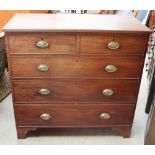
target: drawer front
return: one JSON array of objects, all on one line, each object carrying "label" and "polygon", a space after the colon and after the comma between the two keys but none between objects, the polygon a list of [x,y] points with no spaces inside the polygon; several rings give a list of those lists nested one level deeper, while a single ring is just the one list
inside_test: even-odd
[{"label": "drawer front", "polygon": [[50,80],[49,79],[45,80],[29,80],[17,81],[13,81],[14,97],[15,102],[21,102],[25,103],[32,102],[38,102],[42,103],[46,101],[50,103],[53,102],[65,102],[63,103],[73,102],[77,103],[78,102],[114,102],[112,103],[124,102],[128,103],[129,102],[136,102],[138,89],[139,87],[139,80],[94,80],[86,79],[88,80],[62,79],[54,79]]},{"label": "drawer front", "polygon": [[[48,53],[51,54],[70,54],[75,55],[76,49],[76,35],[73,33],[10,33],[9,35],[8,33],[9,41],[9,49],[10,53],[27,53],[31,54],[35,53],[44,54]],[[39,41],[43,41],[44,42],[39,42]]]},{"label": "drawer front", "polygon": [[[101,58],[90,58],[92,57],[86,58],[82,57],[77,60],[75,57],[51,57],[48,56],[44,57],[11,57],[12,76],[15,77],[50,77],[48,78],[57,77],[89,77],[116,78],[140,78],[141,76],[143,60],[143,57],[139,56],[132,56],[128,57],[126,56],[122,56],[112,57],[108,56]],[[110,70],[109,66],[111,66],[113,70]]]},{"label": "drawer front", "polygon": [[42,105],[17,105],[15,106],[15,110],[17,126],[34,126],[61,127],[77,127],[75,126],[84,127],[92,127],[114,125],[129,125],[132,123],[134,112],[135,106],[131,104],[123,105],[120,104],[116,105],[110,104],[112,105],[91,104],[77,105],[79,104],[58,104],[48,105],[44,104],[44,106]]},{"label": "drawer front", "polygon": [[[83,33],[85,34],[81,34],[81,47],[80,49],[81,55],[90,54],[144,54],[145,50],[146,52],[146,47],[147,35],[135,34],[97,34]],[[110,49],[111,48],[117,48],[115,49]],[[108,47],[109,44],[109,48]],[[116,43],[113,43],[114,42]]]}]

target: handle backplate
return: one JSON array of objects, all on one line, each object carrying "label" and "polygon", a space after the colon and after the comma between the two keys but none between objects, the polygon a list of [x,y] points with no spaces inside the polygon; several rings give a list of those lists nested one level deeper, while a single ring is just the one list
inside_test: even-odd
[{"label": "handle backplate", "polygon": [[51,119],[51,115],[47,113],[44,113],[40,115],[40,117],[41,119],[46,121],[47,120]]},{"label": "handle backplate", "polygon": [[41,88],[43,89],[40,89],[38,93],[43,96],[46,96],[50,94],[50,90],[45,88]]},{"label": "handle backplate", "polygon": [[111,118],[111,115],[108,113],[101,113],[100,115],[100,119],[106,120]]},{"label": "handle backplate", "polygon": [[102,92],[104,96],[112,96],[114,93],[115,92],[111,89],[104,89]]},{"label": "handle backplate", "polygon": [[105,68],[106,71],[109,72],[116,72],[117,71],[117,67],[113,65],[107,65]]},{"label": "handle backplate", "polygon": [[120,47],[119,43],[115,41],[110,41],[112,42],[109,42],[107,46],[110,50],[114,50],[119,48]]},{"label": "handle backplate", "polygon": [[38,65],[37,69],[39,70],[37,71],[44,72],[48,71],[49,68],[48,65],[44,64],[39,64],[41,65]]},{"label": "handle backplate", "polygon": [[40,48],[47,48],[49,46],[47,42],[43,40],[41,40],[37,42],[37,47]]}]

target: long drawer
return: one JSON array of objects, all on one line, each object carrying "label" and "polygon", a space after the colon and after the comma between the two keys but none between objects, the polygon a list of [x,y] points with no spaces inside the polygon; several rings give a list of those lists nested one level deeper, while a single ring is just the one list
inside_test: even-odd
[{"label": "long drawer", "polygon": [[80,53],[81,55],[94,54],[110,54],[114,55],[119,54],[131,54],[129,55],[136,54],[144,54],[148,37],[147,35],[137,34],[135,36],[134,32],[133,34],[129,33],[123,34],[116,33],[112,34],[110,33],[104,34],[94,33],[85,33],[81,34],[81,40]]},{"label": "long drawer", "polygon": [[76,37],[75,33],[37,33],[31,32],[33,33],[28,32],[30,33],[10,33],[8,34],[9,48],[9,52],[15,54],[15,53],[19,54],[20,53],[27,54],[27,53],[31,54],[35,53],[44,54],[50,53],[48,54],[68,54],[75,55],[76,51]]},{"label": "long drawer", "polygon": [[42,79],[44,80],[21,80],[13,81],[14,99],[15,102],[26,102],[24,103],[33,102],[41,103],[48,102],[66,102],[64,103],[73,102],[104,102],[102,103],[109,102],[115,103],[122,102],[127,102],[125,103],[131,102],[136,103],[138,90],[140,81],[138,80],[100,80],[102,79],[97,80],[93,80],[87,79],[88,80],[76,79],[46,79],[48,80]]},{"label": "long drawer", "polygon": [[100,57],[81,57],[77,59],[77,58],[70,56],[72,57],[66,57],[58,56],[52,57],[48,56],[32,57],[21,56],[19,57],[11,57],[12,76],[15,77],[30,77],[28,78],[37,77],[44,77],[48,78],[59,77],[87,77],[94,78],[92,77],[111,78],[140,78],[142,70],[143,58],[142,56],[118,56],[112,57],[108,56]]},{"label": "long drawer", "polygon": [[49,126],[56,127],[78,127],[76,126],[83,127],[98,127],[114,125],[131,125],[134,113],[135,105],[130,104],[124,105],[119,104],[117,105],[112,104],[112,105],[90,104],[79,105],[77,104],[60,104],[46,105],[48,104],[40,105],[35,105],[31,104],[33,105],[17,105],[15,106],[15,110],[16,120],[17,126],[40,126],[46,127],[44,126],[51,127]]}]

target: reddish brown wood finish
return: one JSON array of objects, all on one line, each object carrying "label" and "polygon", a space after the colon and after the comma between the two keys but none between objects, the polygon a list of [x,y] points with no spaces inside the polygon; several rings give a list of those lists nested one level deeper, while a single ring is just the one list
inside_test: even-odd
[{"label": "reddish brown wood finish", "polygon": [[[75,55],[76,53],[76,33],[9,33],[10,54],[11,53],[23,53],[27,54],[27,53],[31,54],[35,53],[44,54],[70,54]],[[79,51],[81,55],[94,54],[144,54],[144,53],[146,49],[146,44],[148,39],[148,35],[146,34],[120,34],[110,33],[106,34],[92,33],[81,33],[80,36],[80,47]],[[113,41],[113,40],[119,43],[120,47],[119,48],[115,50],[111,50],[107,48],[107,46],[109,42]],[[44,49],[41,49],[36,46],[38,41],[42,40],[41,39],[45,40],[49,45],[49,47]]]},{"label": "reddish brown wood finish", "polygon": [[[132,122],[135,105],[129,104],[125,105],[121,104],[116,105],[112,104],[107,105],[95,104],[85,104],[81,105],[75,104],[56,104],[50,105],[50,106],[45,104],[41,105],[35,105],[31,104],[33,105],[17,105],[15,106],[16,116],[17,125],[23,127],[21,126],[45,127],[43,126],[59,127],[63,127],[67,126],[74,127],[102,127],[112,125],[131,125]],[[40,115],[44,113],[49,113],[47,114],[51,115],[51,119],[47,120],[41,120]],[[111,117],[111,118],[106,120],[100,119],[100,114],[103,113],[109,113]]]},{"label": "reddish brown wood finish", "polygon": [[[129,137],[130,135],[139,87],[143,66],[150,30],[135,19],[130,17],[117,16],[75,15],[17,15],[5,26],[7,51],[9,67],[11,77],[13,98],[18,138],[24,138],[26,133],[31,130],[44,127],[48,128],[53,127],[109,127],[122,133],[124,137]],[[106,45],[113,40],[118,42],[121,46],[116,50],[109,50]],[[35,46],[40,39],[47,41],[50,47],[44,49],[40,49]],[[107,73],[104,69],[106,65],[115,65],[119,69],[114,73]],[[37,71],[38,64],[47,64],[50,70],[41,73]],[[51,91],[50,95],[44,96],[39,96],[38,91],[42,88],[47,88]],[[115,93],[110,97],[103,96],[102,92],[106,88],[111,88]],[[112,117],[107,120],[101,120],[99,117],[102,112],[108,112]],[[42,113],[48,113],[52,116],[50,120],[44,121],[39,118]]]},{"label": "reddish brown wood finish", "polygon": [[122,127],[118,126],[117,127],[113,127],[112,130],[115,130],[119,132],[123,135],[124,138],[129,138],[131,133],[132,126],[120,126]]},{"label": "reddish brown wood finish", "polygon": [[[133,102],[136,103],[137,98],[137,94],[139,86],[139,80],[90,80],[66,79],[54,79],[50,80],[37,80],[13,81],[14,96],[14,101],[19,103],[22,102],[26,103],[37,102],[41,103],[48,102],[65,102],[63,103],[74,102],[78,103],[81,102],[111,102],[116,103],[120,102],[127,103]],[[114,93],[112,96],[104,96],[102,92],[103,90],[108,88],[108,89],[113,89]],[[38,93],[40,89],[44,89],[43,88],[49,89],[51,93],[47,96],[43,96]]]},{"label": "reddish brown wood finish", "polygon": [[114,32],[119,33],[117,32],[124,33],[138,33],[147,34],[151,33],[151,30],[145,26],[141,24],[138,20],[133,17],[129,16],[109,15],[101,15],[87,14],[83,15],[79,14],[52,14],[54,15],[48,14],[16,14],[7,24],[3,29],[4,31],[9,32],[105,32],[103,33],[110,32]]},{"label": "reddish brown wood finish", "polygon": [[[54,54],[70,54],[75,55],[76,53],[76,37],[75,33],[9,33],[8,38],[9,36],[10,53],[27,53],[31,54],[34,53],[45,54],[49,53]],[[49,47],[42,49],[37,47],[37,42],[41,40],[42,39],[48,43],[49,45]]]},{"label": "reddish brown wood finish", "polygon": [[[31,131],[35,131],[39,128],[55,128],[50,126],[49,126],[46,126],[42,127],[36,127],[38,128],[34,127],[36,128],[28,127],[17,127],[17,135],[18,139],[24,139],[26,137],[27,133]],[[105,127],[104,128],[109,128],[107,129],[111,128],[113,130],[117,131],[122,134],[124,138],[129,138],[131,133],[132,126],[124,125],[126,126],[122,125],[124,126],[113,126],[107,127],[109,126],[103,126]],[[72,128],[69,126],[65,126],[67,127],[62,127],[65,128]],[[94,127],[90,127],[92,128],[96,128],[95,125]],[[86,127],[81,127],[84,128],[88,128]],[[79,126],[76,127],[79,128]],[[101,127],[99,128],[103,128],[103,127]]]},{"label": "reddish brown wood finish", "polygon": [[[110,54],[114,55],[121,54],[121,55],[128,54],[144,54],[146,51],[146,44],[148,39],[148,35],[138,34],[127,34],[129,33],[121,34],[116,33],[110,34],[101,34],[93,33],[95,34],[89,33],[85,33],[81,34],[81,42],[80,53],[81,55],[94,54]],[[117,49],[112,50],[107,48],[108,43],[112,41],[115,41],[119,43],[120,47]]]},{"label": "reddish brown wood finish", "polygon": [[16,130],[17,131],[17,135],[18,139],[22,139],[25,138],[26,134],[30,131],[34,131],[38,128],[26,127],[24,127],[20,128],[22,127],[17,127]]},{"label": "reddish brown wood finish", "polygon": [[[81,57],[77,58],[75,57],[59,56],[51,57],[47,55],[48,56],[34,56],[28,57],[30,56],[11,57],[12,70],[12,74],[13,78],[25,78],[23,77],[30,78],[42,77],[46,78],[63,77],[65,78],[70,77],[76,77],[83,78],[81,77],[94,78],[141,78],[141,74],[142,68],[141,66],[144,58],[141,56],[130,56],[132,57],[124,56],[118,56],[90,57]],[[108,65],[114,65],[117,67],[117,71],[112,73],[107,72],[104,68]],[[40,64],[46,64],[49,68],[49,70],[45,72],[41,72],[37,69]]]}]

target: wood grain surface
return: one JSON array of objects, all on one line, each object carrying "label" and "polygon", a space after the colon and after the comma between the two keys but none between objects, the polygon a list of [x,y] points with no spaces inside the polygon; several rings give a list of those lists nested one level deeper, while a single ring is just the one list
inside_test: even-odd
[{"label": "wood grain surface", "polygon": [[[128,54],[144,54],[146,51],[147,42],[148,38],[148,35],[140,34],[132,34],[128,33],[124,34],[116,33],[118,34],[113,33],[105,34],[107,33],[102,34],[94,33],[82,33],[81,36],[80,53],[81,55],[88,54],[114,54],[112,55],[121,54],[121,55]],[[107,48],[108,43],[112,42],[113,41],[119,43],[119,48],[117,49],[112,50]]]},{"label": "wood grain surface", "polygon": [[[78,80],[72,79],[63,79],[39,80],[35,79],[37,80],[27,80],[13,81],[14,96],[14,101],[17,102],[31,103],[32,102],[44,103],[45,101],[48,102],[62,102],[66,103],[71,102],[77,103],[84,102],[111,102],[116,103],[121,102],[125,103],[132,102],[136,103],[137,97],[137,92],[139,88],[139,80],[106,80],[82,79],[76,79]],[[38,93],[39,90],[44,88],[49,89],[51,93],[47,96],[43,96]],[[108,88],[108,89],[113,89],[114,93],[112,96],[104,96],[102,92],[103,90]]]},{"label": "wood grain surface", "polygon": [[63,31],[67,32],[67,31],[71,32],[75,31],[80,32],[87,32],[91,31],[100,32],[100,31],[105,32],[113,31],[122,32],[129,32],[133,33],[137,32],[144,33],[151,33],[151,30],[145,26],[141,24],[138,20],[133,17],[129,16],[117,15],[98,15],[84,14],[86,15],[78,14],[28,14],[16,14],[5,26],[3,29],[6,32],[10,31],[19,32],[24,31],[39,32],[44,31],[42,32],[48,31],[46,32],[55,31]]},{"label": "wood grain surface", "polygon": [[[21,14],[17,14],[4,28],[6,35],[6,40],[9,69],[11,77],[14,106],[18,138],[24,138],[27,132],[43,127],[49,128],[54,127],[109,127],[122,133],[124,137],[129,137],[131,132],[132,123],[136,105],[146,51],[148,46],[148,41],[151,30],[146,27],[132,17],[127,16],[95,15],[65,15]],[[114,50],[108,49],[107,44],[112,41],[119,42],[119,48]],[[39,40],[44,40],[49,44],[48,48],[41,49],[36,46]],[[104,70],[107,65],[113,65],[117,67],[117,71],[113,73],[109,73]],[[45,72],[39,72],[37,68],[41,64],[46,64],[49,69]],[[40,114],[47,113],[51,115],[51,119],[47,121],[41,119]],[[111,117],[107,120],[100,120],[100,113],[108,113]],[[39,95],[40,89],[47,89],[51,92],[47,96]],[[103,95],[103,89],[111,89],[114,93],[110,96]]]},{"label": "wood grain surface", "polygon": [[[49,53],[56,54],[70,54],[75,55],[76,53],[76,45],[77,47],[76,37],[75,33],[12,33],[8,35],[9,45],[9,49],[10,53],[27,53],[31,54],[34,53],[45,54]],[[46,48],[39,48],[38,49],[37,44],[40,40],[43,40],[47,42],[49,46]]]},{"label": "wood grain surface", "polygon": [[[93,57],[79,57],[79,58],[72,56],[48,56],[50,55],[44,56],[34,56],[34,55],[30,57],[28,56],[13,56],[11,57],[11,61],[12,77],[20,79],[21,78],[68,78],[104,78],[102,79],[111,78],[127,78],[125,79],[134,78],[141,78],[141,74],[143,66],[143,60],[144,60],[143,56],[115,56]],[[105,68],[109,65],[113,65],[117,67],[117,68],[116,72],[111,73],[106,71]],[[38,69],[37,69],[40,64],[44,64],[48,66],[48,71],[42,72],[38,71]]]},{"label": "wood grain surface", "polygon": [[[110,104],[112,105],[91,104],[80,105],[74,104],[66,104],[68,105],[60,104],[48,105],[44,104],[44,105],[29,105],[24,106],[20,105],[15,106],[16,114],[17,125],[20,126],[40,126],[45,127],[43,126],[60,127],[68,126],[77,127],[102,127],[110,125],[130,125],[132,122],[135,105],[124,105],[118,104],[119,105]],[[110,114],[111,118],[106,120],[100,119],[100,114],[104,112]],[[45,121],[40,118],[40,115],[44,113],[48,113],[51,117],[51,119]]]}]

